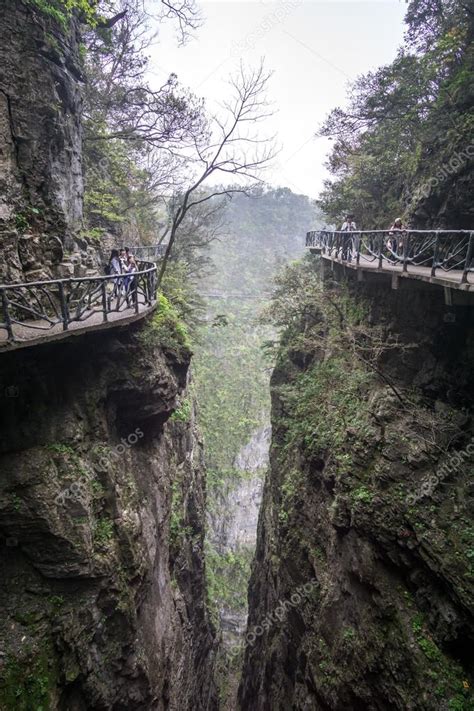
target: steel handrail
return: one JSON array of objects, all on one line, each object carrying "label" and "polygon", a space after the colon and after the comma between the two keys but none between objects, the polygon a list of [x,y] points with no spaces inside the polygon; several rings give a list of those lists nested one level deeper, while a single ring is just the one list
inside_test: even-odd
[{"label": "steel handrail", "polygon": [[343,263],[355,262],[358,268],[362,261],[377,262],[378,269],[382,270],[388,266],[401,266],[404,273],[409,273],[409,266],[429,268],[430,276],[435,277],[439,269],[445,272],[460,273],[459,281],[462,285],[468,281],[468,274],[474,270],[474,230],[440,230],[436,229],[420,230],[389,228],[384,230],[355,230],[351,231],[333,230],[316,230],[308,232],[306,236],[306,246],[320,249],[322,253]]},{"label": "steel handrail", "polygon": [[[70,277],[58,279],[29,282],[0,283],[0,289],[10,289],[16,287],[25,287],[40,286],[58,283],[83,282],[116,279],[122,279],[127,276],[127,272],[115,275],[101,275],[85,277]],[[152,266],[145,269],[133,273],[134,276],[145,274],[156,270],[157,268],[156,264],[152,262],[146,262]]]},{"label": "steel handrail", "polygon": [[[141,259],[138,271],[129,273],[75,277],[27,282],[0,284],[0,312],[4,321],[0,321],[0,328],[7,332],[6,343],[29,340],[17,337],[15,330],[50,332],[56,327],[62,324],[63,331],[67,331],[71,323],[84,323],[94,315],[102,314],[103,322],[107,322],[110,314],[133,311],[138,314],[141,307],[152,307],[157,300],[157,267],[156,263]],[[107,288],[108,284],[113,288],[110,292]]]}]

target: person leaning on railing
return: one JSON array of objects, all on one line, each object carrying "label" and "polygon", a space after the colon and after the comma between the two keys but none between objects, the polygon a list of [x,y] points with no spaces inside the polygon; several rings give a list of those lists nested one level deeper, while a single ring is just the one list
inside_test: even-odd
[{"label": "person leaning on railing", "polygon": [[389,235],[386,244],[387,250],[395,254],[400,250],[402,250],[402,244],[401,237],[397,236],[397,232],[402,232],[406,230],[406,228],[403,223],[402,218],[396,218],[390,229]]}]

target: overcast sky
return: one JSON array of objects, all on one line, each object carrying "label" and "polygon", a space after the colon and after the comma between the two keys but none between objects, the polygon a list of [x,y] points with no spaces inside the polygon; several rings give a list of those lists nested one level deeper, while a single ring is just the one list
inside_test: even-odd
[{"label": "overcast sky", "polygon": [[241,60],[249,65],[255,65],[264,57],[266,67],[274,72],[269,85],[268,95],[276,110],[275,116],[269,120],[268,133],[277,133],[281,152],[265,179],[274,185],[289,186],[293,191],[316,197],[327,174],[324,163],[331,144],[328,140],[314,137],[317,128],[331,109],[344,104],[348,83],[360,74],[392,61],[403,38],[406,4],[403,0],[341,1],[298,0],[237,2],[233,0],[220,0],[213,2],[199,2],[205,21],[185,47],[179,47],[170,28],[165,27],[152,51],[151,70],[156,83],[175,71],[180,82],[205,99],[211,109],[229,94],[227,79],[238,67]]}]

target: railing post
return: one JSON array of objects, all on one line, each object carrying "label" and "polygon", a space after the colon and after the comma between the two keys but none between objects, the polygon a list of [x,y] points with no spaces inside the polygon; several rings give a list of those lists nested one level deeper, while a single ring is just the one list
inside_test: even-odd
[{"label": "railing post", "polygon": [[132,295],[132,298],[134,302],[135,309],[135,313],[138,314],[139,312],[139,302],[138,295],[139,291],[138,288],[139,286],[138,281],[141,277],[133,276],[130,282],[131,291]]},{"label": "railing post", "polygon": [[149,305],[152,305],[154,298],[153,290],[154,276],[155,276],[153,272],[147,274],[147,301]]},{"label": "railing post", "polygon": [[103,321],[106,322],[108,321],[107,298],[107,280],[103,278],[101,285],[102,300],[103,316]]},{"label": "railing post", "polygon": [[403,267],[402,271],[407,273],[408,259],[410,240],[410,236],[408,232],[403,238]]},{"label": "railing post", "polygon": [[435,278],[437,264],[439,249],[439,238],[438,234],[436,234],[433,255],[433,261],[431,269],[431,276]]},{"label": "railing post", "polygon": [[379,234],[378,264],[378,268],[382,269],[383,263],[383,251],[384,237],[384,233]]},{"label": "railing post", "polygon": [[147,303],[151,306],[153,302],[153,282],[154,274],[155,273],[151,272],[147,275]]},{"label": "railing post", "polygon": [[8,336],[8,340],[13,341],[15,340],[12,328],[12,324],[8,306],[9,305],[7,296],[4,289],[2,289],[1,292],[2,307],[3,315],[5,323]]},{"label": "railing post", "polygon": [[359,232],[358,235],[356,238],[356,243],[357,247],[356,252],[356,263],[358,267],[360,263],[360,253],[361,237]]},{"label": "railing post", "polygon": [[466,257],[461,283],[467,283],[468,279],[468,274],[470,270],[470,264],[472,259],[474,255],[474,233],[470,232],[468,247]]},{"label": "railing post", "polygon": [[69,320],[69,313],[67,301],[64,288],[64,282],[60,281],[59,284],[59,290],[61,311],[63,326],[64,331],[68,330]]}]

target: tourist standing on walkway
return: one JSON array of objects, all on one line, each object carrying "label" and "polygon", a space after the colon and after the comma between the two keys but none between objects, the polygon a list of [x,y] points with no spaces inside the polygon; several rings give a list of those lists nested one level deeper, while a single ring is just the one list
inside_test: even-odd
[{"label": "tourist standing on walkway", "polygon": [[356,225],[353,219],[354,215],[348,214],[341,228],[341,231],[345,232],[356,231],[357,229]]},{"label": "tourist standing on walkway", "polygon": [[118,250],[114,249],[111,252],[109,263],[109,275],[118,275],[122,273],[121,263]]},{"label": "tourist standing on walkway", "polygon": [[403,223],[401,218],[397,218],[394,222],[390,229],[389,237],[386,245],[388,250],[394,253],[397,253],[398,249],[402,247],[400,238],[393,232],[400,232],[406,229]]},{"label": "tourist standing on walkway", "polygon": [[[342,236],[342,259],[350,261],[352,252],[351,247],[351,238],[350,234],[346,234]],[[351,214],[348,214],[341,228],[341,232],[349,233],[357,230],[357,228],[353,218],[355,217]]]},{"label": "tourist standing on walkway", "polygon": [[133,303],[136,303],[137,295],[137,286],[136,279],[134,275],[138,270],[138,266],[136,262],[135,258],[133,254],[129,254],[126,269],[125,285],[125,289],[127,296],[128,301],[130,293],[132,296]]},{"label": "tourist standing on walkway", "polygon": [[[108,274],[111,276],[119,276],[122,272],[122,265],[119,254],[118,250],[114,249],[111,251],[111,255],[108,266],[109,268]],[[119,291],[121,279],[114,279],[114,283],[112,295],[115,297]]]},{"label": "tourist standing on walkway", "polygon": [[123,247],[120,251],[119,257],[121,265],[121,271],[126,273],[127,269],[127,263],[128,257],[125,249]]}]

